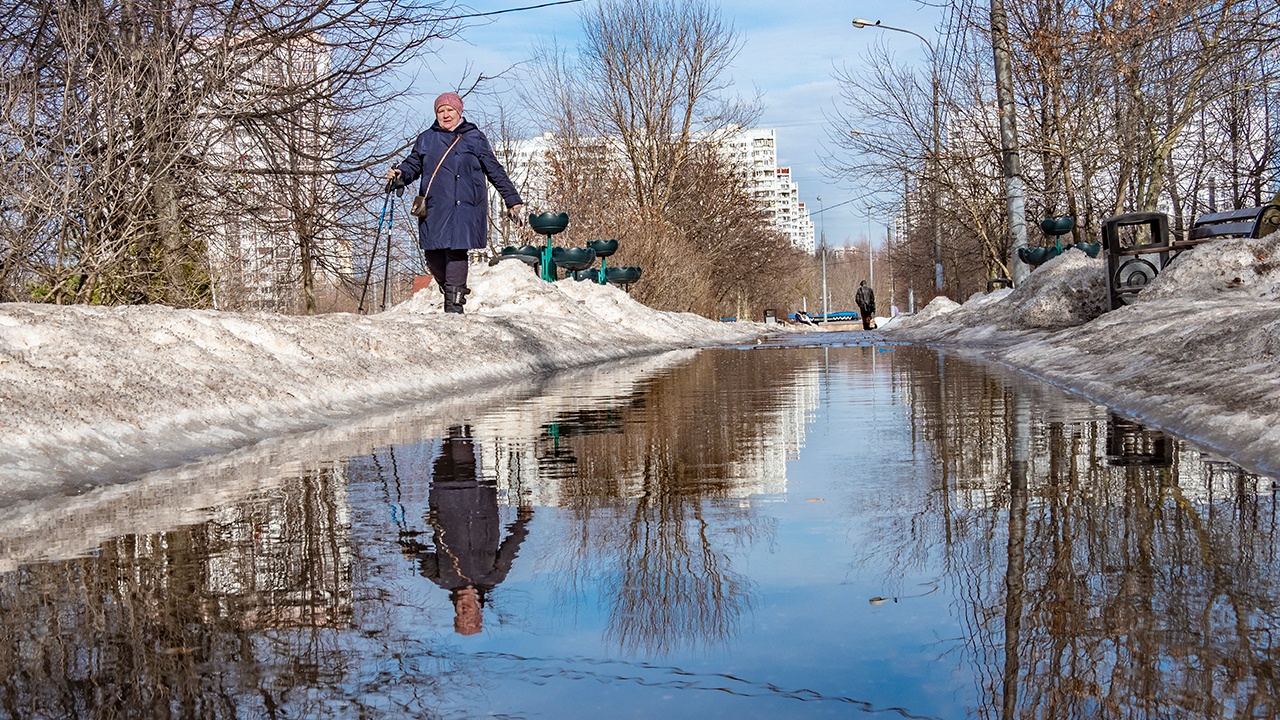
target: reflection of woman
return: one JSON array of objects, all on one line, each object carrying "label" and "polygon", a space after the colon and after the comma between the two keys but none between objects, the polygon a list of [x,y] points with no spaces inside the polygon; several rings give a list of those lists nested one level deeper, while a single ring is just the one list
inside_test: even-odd
[{"label": "reflection of woman", "polygon": [[405,161],[387,171],[387,180],[399,178],[406,183],[419,179],[418,195],[426,194],[427,216],[418,221],[419,243],[432,276],[443,291],[445,312],[462,313],[467,293],[467,251],[487,246],[487,219],[488,197],[485,179],[492,183],[501,195],[512,217],[519,218],[523,201],[495,155],[486,136],[478,127],[462,118],[463,101],[456,93],[446,92],[437,97],[434,106],[436,121],[428,130],[420,134]]},{"label": "reflection of woman", "polygon": [[521,507],[504,541],[501,536],[496,484],[491,480],[483,480],[478,476],[473,442],[467,427],[452,427],[433,466],[433,478],[428,498],[430,523],[433,529],[433,549],[412,541],[401,541],[406,552],[418,560],[420,573],[449,592],[455,608],[455,631],[468,636],[480,631],[482,623],[481,612],[487,593],[503,581],[509,572],[520,545],[527,534],[526,523],[533,517],[531,508]]}]

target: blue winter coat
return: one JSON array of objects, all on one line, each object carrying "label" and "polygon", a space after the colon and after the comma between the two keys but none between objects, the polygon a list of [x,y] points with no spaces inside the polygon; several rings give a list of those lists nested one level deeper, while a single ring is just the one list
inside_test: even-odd
[{"label": "blue winter coat", "polygon": [[[419,180],[418,194],[427,194],[428,215],[418,221],[419,245],[424,250],[484,248],[487,243],[487,221],[488,199],[485,178],[495,186],[508,208],[523,203],[516,188],[497,159],[486,136],[476,125],[464,120],[452,131],[447,131],[437,123],[418,136],[410,153],[398,167],[406,184]],[[427,185],[433,171],[455,138],[459,140],[444,158],[427,193]]]}]

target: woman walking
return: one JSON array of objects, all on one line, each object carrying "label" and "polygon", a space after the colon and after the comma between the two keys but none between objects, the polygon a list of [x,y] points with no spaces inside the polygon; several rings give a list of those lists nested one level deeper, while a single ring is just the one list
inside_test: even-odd
[{"label": "woman walking", "polygon": [[[415,200],[415,212],[418,217],[418,241],[431,274],[444,293],[444,312],[462,314],[467,294],[468,250],[486,247],[488,197],[485,179],[497,189],[513,219],[519,221],[523,202],[516,188],[497,159],[486,136],[478,127],[463,117],[463,100],[457,93],[447,92],[437,97],[434,106],[436,119],[431,128],[419,135],[405,161],[387,170],[387,180],[397,179],[407,184],[419,179],[418,195],[426,197]],[[425,206],[425,216],[416,211],[419,206]]]}]

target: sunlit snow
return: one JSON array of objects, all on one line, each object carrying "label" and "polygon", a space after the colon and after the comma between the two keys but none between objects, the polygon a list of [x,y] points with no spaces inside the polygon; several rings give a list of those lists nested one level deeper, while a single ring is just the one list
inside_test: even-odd
[{"label": "sunlit snow", "polygon": [[59,306],[11,303],[0,307],[0,501],[77,488],[84,482],[107,481],[245,446],[274,435],[311,429],[342,419],[416,401],[436,400],[551,371],[675,349],[754,341],[764,325],[716,322],[696,315],[655,311],[635,302],[620,288],[573,281],[545,283],[520,261],[473,268],[465,316],[443,314],[438,291],[430,289],[379,315],[332,314],[310,317],[146,307]]},{"label": "sunlit snow", "polygon": [[1106,262],[1071,250],[1040,267],[1017,289],[969,299],[960,306],[943,298],[933,301],[916,316],[889,323],[886,339],[954,346],[1028,372],[1081,393],[1152,426],[1171,430],[1210,448],[1241,465],[1272,475],[1280,474],[1280,363],[1280,233],[1261,239],[1222,239],[1183,252],[1125,307],[1107,313]]},{"label": "sunlit snow", "polygon": [[[466,315],[443,315],[437,291],[428,290],[382,314],[305,317],[144,307],[66,307],[14,303],[0,304],[0,507],[56,493],[69,494],[267,441],[282,434],[321,430],[331,424],[417,402],[447,403],[453,397],[559,370],[658,354],[666,350],[752,342],[766,332],[786,331],[782,325],[717,322],[694,315],[658,312],[636,303],[620,288],[573,281],[543,283],[523,262],[474,267]],[[941,344],[1012,366],[1078,391],[1150,425],[1180,433],[1251,469],[1280,475],[1280,301],[1280,234],[1261,240],[1222,240],[1185,252],[1128,306],[1107,313],[1105,262],[1071,250],[1039,268],[1019,288],[977,295],[960,304],[939,297],[912,317],[881,319],[875,341]],[[804,333],[830,330],[785,326]]]}]

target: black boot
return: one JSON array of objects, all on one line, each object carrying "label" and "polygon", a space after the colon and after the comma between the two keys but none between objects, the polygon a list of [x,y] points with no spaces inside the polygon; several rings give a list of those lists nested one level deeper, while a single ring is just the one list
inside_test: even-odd
[{"label": "black boot", "polygon": [[444,298],[444,312],[451,313],[462,314],[466,300],[466,296],[471,291],[466,286],[448,285],[443,286]]}]

